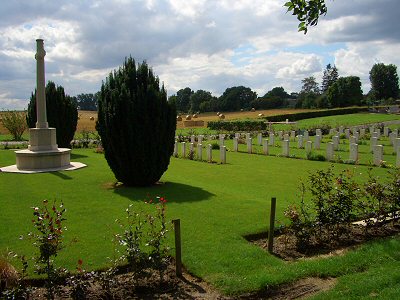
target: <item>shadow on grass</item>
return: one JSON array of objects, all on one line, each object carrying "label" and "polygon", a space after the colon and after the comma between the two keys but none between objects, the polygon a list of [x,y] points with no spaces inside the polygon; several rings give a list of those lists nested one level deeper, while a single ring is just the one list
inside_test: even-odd
[{"label": "shadow on grass", "polygon": [[89,156],[84,155],[71,153],[70,158],[73,159],[86,158]]},{"label": "shadow on grass", "polygon": [[69,180],[73,178],[63,173],[56,171],[58,172],[49,172],[48,174],[54,175],[64,180]]},{"label": "shadow on grass", "polygon": [[166,183],[157,184],[147,187],[127,187],[122,185],[112,186],[108,187],[113,189],[115,193],[119,195],[127,198],[132,201],[144,201],[157,196],[164,197],[166,198],[168,202],[175,203],[195,202],[200,201],[206,200],[215,195],[201,188],[174,182],[164,182]]}]

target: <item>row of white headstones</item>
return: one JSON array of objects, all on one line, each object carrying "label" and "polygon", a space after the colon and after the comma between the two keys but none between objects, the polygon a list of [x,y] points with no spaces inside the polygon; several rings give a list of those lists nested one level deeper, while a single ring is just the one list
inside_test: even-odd
[{"label": "row of white headstones", "polygon": [[[275,146],[275,139],[281,140],[282,156],[290,157],[290,141],[297,141],[297,147],[301,149],[305,148],[307,155],[313,150],[313,143],[310,139],[309,133],[306,129],[302,135],[296,135],[296,131],[291,131],[290,134],[282,131],[278,131],[276,137],[274,133],[270,133],[269,139],[264,139],[261,133],[257,133],[257,141],[258,145],[263,146],[263,153],[269,156],[269,147]],[[326,160],[333,161],[335,151],[339,150],[340,136],[343,135],[349,140],[349,161],[356,163],[359,159],[358,144],[359,140],[364,137],[367,130],[363,127],[344,128],[342,125],[338,130],[334,129],[330,130],[329,135],[332,136],[332,141],[327,143],[326,152]],[[373,154],[373,163],[378,166],[383,164],[383,145],[377,143],[382,135],[381,130],[372,126],[369,128],[370,136],[370,150]],[[198,160],[203,160],[202,153],[204,135],[195,136],[193,134],[190,139],[189,150],[187,154],[186,142],[181,142],[181,156],[186,158],[190,152],[194,157],[194,148],[197,139],[197,149],[196,154]],[[388,137],[396,155],[396,166],[400,168],[400,139],[398,130],[396,129],[389,133],[389,128],[384,126],[383,136]],[[219,135],[220,157],[220,163],[226,164],[226,147],[224,143],[226,137],[223,133]],[[314,149],[320,150],[321,142],[323,136],[321,129],[316,129],[316,133],[314,141]],[[247,153],[253,153],[253,140],[250,133],[245,134],[247,149]],[[243,134],[237,133],[233,139],[233,151],[239,152],[239,140]],[[212,163],[212,145],[208,144],[206,148],[207,161]],[[179,142],[175,141],[174,156],[178,157],[179,149]],[[215,139],[217,136],[210,136],[209,139]]]}]

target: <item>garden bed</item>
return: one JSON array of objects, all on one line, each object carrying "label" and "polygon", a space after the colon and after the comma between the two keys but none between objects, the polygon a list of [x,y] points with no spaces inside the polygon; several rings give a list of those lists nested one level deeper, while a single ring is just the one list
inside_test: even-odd
[{"label": "garden bed", "polygon": [[[373,240],[399,235],[400,231],[400,224],[398,220],[394,222],[387,223],[374,226],[366,227],[362,225],[353,225],[337,239],[331,239],[329,243],[318,243],[315,239],[303,249],[298,249],[295,236],[290,232],[284,230],[276,233],[274,240],[273,254],[282,259],[288,261],[292,261],[300,259],[309,259],[342,255],[348,251],[354,249],[359,245],[366,243]],[[264,233],[249,235],[245,237],[248,241],[266,250],[268,247],[268,235],[265,231]],[[323,235],[329,235],[329,233],[325,231]]]}]

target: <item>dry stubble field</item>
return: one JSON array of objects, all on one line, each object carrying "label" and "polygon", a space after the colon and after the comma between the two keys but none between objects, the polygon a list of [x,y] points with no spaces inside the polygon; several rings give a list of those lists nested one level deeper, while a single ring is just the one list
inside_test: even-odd
[{"label": "dry stubble field", "polygon": [[[274,109],[270,110],[258,110],[254,112],[249,111],[239,112],[224,112],[225,120],[241,119],[250,118],[257,118],[260,113],[264,114],[264,116],[268,116],[280,114],[292,113],[296,113],[306,111],[311,111],[306,109]],[[81,132],[83,130],[91,131],[95,131],[95,125],[97,117],[97,111],[79,111],[79,117],[77,129],[77,132]],[[205,126],[207,126],[207,122],[212,121],[217,121],[218,117],[216,112],[209,112],[207,113],[203,113],[198,116],[197,120],[201,120],[205,121]],[[3,126],[0,121],[0,134],[8,134],[7,130]],[[185,128],[182,120],[177,123],[177,128],[180,129]],[[0,112],[0,118],[3,113],[5,112]],[[186,115],[182,114],[183,120]]]}]

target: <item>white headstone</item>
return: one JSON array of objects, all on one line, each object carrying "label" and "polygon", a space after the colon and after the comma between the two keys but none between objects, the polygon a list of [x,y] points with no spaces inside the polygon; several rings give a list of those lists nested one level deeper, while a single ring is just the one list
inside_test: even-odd
[{"label": "white headstone", "polygon": [[346,128],[344,132],[347,139],[349,139],[350,135],[350,129],[348,129]]},{"label": "white headstone", "polygon": [[307,142],[309,139],[309,132],[306,130],[305,129],[303,136],[303,140]]},{"label": "white headstone", "polygon": [[322,136],[322,130],[320,129],[316,129],[316,135]]},{"label": "white headstone", "polygon": [[224,146],[224,136],[225,135],[221,134],[219,136],[219,143],[220,147]]},{"label": "white headstone", "polygon": [[252,138],[248,138],[246,142],[247,142],[247,151],[250,155],[252,152]]},{"label": "white headstone", "polygon": [[357,142],[356,137],[354,136],[350,136],[349,140],[349,144],[356,144]]},{"label": "white headstone", "polygon": [[304,148],[304,144],[303,135],[298,135],[298,148],[300,149]]},{"label": "white headstone", "polygon": [[283,137],[284,140],[289,140],[290,142],[290,138],[289,134],[285,133]]},{"label": "white headstone", "polygon": [[334,146],[333,142],[329,142],[327,143],[326,154],[326,158],[328,161],[332,161],[334,157]]},{"label": "white headstone", "polygon": [[290,139],[291,141],[295,141],[296,137],[296,131],[292,130],[290,134]]},{"label": "white headstone", "polygon": [[378,138],[376,137],[371,137],[370,140],[370,151],[372,152],[374,150],[374,146],[377,145]]},{"label": "white headstone", "polygon": [[372,135],[373,132],[375,132],[375,130],[374,126],[370,126],[369,129],[369,133]]},{"label": "white headstone", "polygon": [[195,143],[195,135],[191,135],[191,143]]},{"label": "white headstone", "polygon": [[374,165],[379,166],[382,164],[383,160],[383,146],[381,145],[375,145],[373,149],[373,153]]},{"label": "white headstone", "polygon": [[376,135],[379,140],[381,136],[381,132],[380,128],[376,128],[378,129],[375,129],[375,132],[378,134]]},{"label": "white headstone", "polygon": [[307,141],[306,144],[305,150],[306,148],[306,154],[309,155],[307,154],[311,153],[312,149],[312,141]]},{"label": "white headstone", "polygon": [[355,143],[357,143],[357,145],[360,138],[360,133],[356,131],[355,133],[354,131],[354,135],[353,135],[355,139]]},{"label": "white headstone", "polygon": [[221,164],[226,164],[226,146],[222,146],[221,148],[220,146],[220,160]]},{"label": "white headstone", "polygon": [[181,143],[182,147],[182,157],[185,158],[186,156],[186,143],[184,142]]},{"label": "white headstone", "polygon": [[238,150],[238,139],[239,138],[235,137],[233,139],[233,151],[237,152]]},{"label": "white headstone", "polygon": [[202,159],[202,144],[198,143],[197,146],[197,159],[201,161]]},{"label": "white headstone", "polygon": [[321,140],[321,135],[316,135],[315,138],[315,142],[314,147],[316,150],[320,150]]},{"label": "white headstone", "polygon": [[207,146],[207,160],[208,162],[212,162],[212,146],[213,145],[209,144]]},{"label": "white headstone", "polygon": [[199,135],[198,138],[198,143],[201,144],[202,144],[204,136],[205,135]]},{"label": "white headstone", "polygon": [[358,144],[354,143],[351,143],[350,146],[350,154],[349,159],[354,162],[357,162],[358,160]]},{"label": "white headstone", "polygon": [[397,151],[400,147],[400,138],[395,138],[394,141],[394,146],[393,144],[394,148],[394,153],[397,153]]},{"label": "white headstone", "polygon": [[383,133],[385,137],[388,137],[389,133],[389,128],[388,127],[384,127],[384,133]]},{"label": "white headstone", "polygon": [[258,145],[262,145],[262,133],[258,133],[257,137],[258,141]]},{"label": "white headstone", "polygon": [[289,157],[289,142],[288,140],[284,140],[283,142],[282,140],[282,155],[286,157]]},{"label": "white headstone", "polygon": [[389,135],[389,139],[391,144],[392,144],[393,147],[394,145],[395,139],[395,135],[392,131]]},{"label": "white headstone", "polygon": [[269,155],[269,146],[268,139],[264,139],[263,144],[263,152],[265,155]]},{"label": "white headstone", "polygon": [[278,131],[278,136],[281,141],[283,137],[283,131]]},{"label": "white headstone", "polygon": [[270,133],[269,138],[269,144],[270,146],[274,146],[275,142],[275,138],[274,133]]},{"label": "white headstone", "polygon": [[194,153],[194,143],[190,143],[189,151],[189,155],[193,155]]},{"label": "white headstone", "polygon": [[332,139],[333,146],[335,151],[337,151],[339,148],[339,143],[340,139],[339,136],[335,135],[337,136],[333,136]]}]

